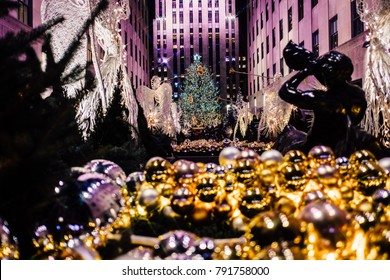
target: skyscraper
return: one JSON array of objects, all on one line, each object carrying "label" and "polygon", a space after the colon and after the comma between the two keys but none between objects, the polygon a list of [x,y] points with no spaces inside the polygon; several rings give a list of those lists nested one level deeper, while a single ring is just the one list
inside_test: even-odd
[{"label": "skyscraper", "polygon": [[229,68],[238,69],[239,53],[238,20],[236,16],[235,0],[157,0],[155,4],[155,18],[153,24],[154,48],[153,52],[154,60],[154,74],[160,76],[163,80],[171,82],[174,90],[174,97],[179,96],[182,81],[185,77],[185,70],[193,61],[194,54],[198,54],[202,57],[202,61],[213,74],[214,81],[220,89],[220,97],[227,102],[235,98],[239,85],[239,74],[229,74]]}]

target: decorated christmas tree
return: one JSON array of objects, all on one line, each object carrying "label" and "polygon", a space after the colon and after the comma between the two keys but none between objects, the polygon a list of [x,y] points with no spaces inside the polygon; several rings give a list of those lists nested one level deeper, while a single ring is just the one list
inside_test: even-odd
[{"label": "decorated christmas tree", "polygon": [[211,74],[205,65],[200,61],[201,57],[198,55],[194,55],[194,61],[186,70],[186,78],[184,82],[183,91],[180,96],[179,105],[182,111],[182,115],[184,127],[188,128],[217,126],[221,121],[220,102],[218,99],[218,90],[213,81]]}]

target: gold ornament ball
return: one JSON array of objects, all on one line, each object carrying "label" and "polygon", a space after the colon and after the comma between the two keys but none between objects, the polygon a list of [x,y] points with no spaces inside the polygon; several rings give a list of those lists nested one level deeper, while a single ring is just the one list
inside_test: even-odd
[{"label": "gold ornament ball", "polygon": [[303,165],[295,163],[289,162],[285,162],[280,165],[279,170],[279,176],[278,178],[280,186],[282,191],[300,191],[306,183],[307,181],[306,169]]},{"label": "gold ornament ball", "polygon": [[370,196],[377,190],[385,187],[386,183],[386,176],[384,171],[376,162],[368,161],[364,161],[358,165],[354,174],[355,182],[355,186],[362,194],[366,196]]},{"label": "gold ornament ball", "polygon": [[315,178],[319,181],[319,183],[326,187],[337,187],[339,183],[339,179],[340,179],[338,171],[336,167],[328,165],[322,165],[315,169],[314,174]]},{"label": "gold ornament ball", "polygon": [[197,174],[200,172],[199,167],[195,162],[190,161],[182,159],[181,159],[174,162],[173,167],[176,181],[180,183],[189,183],[193,182]]},{"label": "gold ornament ball", "polygon": [[212,173],[208,172],[199,175],[196,180],[196,184],[197,194],[200,200],[206,202],[210,202],[214,201],[214,200],[218,194],[219,188],[218,190],[218,185],[217,176]]},{"label": "gold ornament ball", "polygon": [[148,188],[143,190],[142,190],[139,197],[139,202],[140,206],[144,207],[147,211],[151,211],[155,209],[159,206],[160,202],[160,195],[158,191],[156,189],[152,188]]},{"label": "gold ornament ball", "polygon": [[241,198],[239,208],[242,214],[246,216],[247,217],[251,218],[263,211],[268,210],[269,206],[268,202],[265,198],[263,192],[258,188],[250,188],[246,190],[245,190]]},{"label": "gold ornament ball", "polygon": [[194,203],[194,207],[188,215],[189,218],[192,223],[200,225],[201,224],[210,224],[212,217],[213,210],[214,206],[214,203],[207,203],[199,200]]},{"label": "gold ornament ball", "polygon": [[295,217],[291,216],[287,216],[285,213],[272,211],[268,211],[255,216],[249,223],[249,229],[248,236],[250,236],[252,240],[262,247],[272,244],[274,242],[282,241],[291,242],[299,242],[300,238],[300,228],[299,221]]},{"label": "gold ornament ball", "polygon": [[278,163],[279,163],[283,160],[283,156],[279,151],[272,149],[271,150],[265,151],[260,155],[260,161],[264,162],[271,161]]},{"label": "gold ornament ball", "polygon": [[346,177],[348,176],[351,169],[351,165],[349,159],[350,158],[344,157],[337,157],[335,161],[335,165],[341,177]]},{"label": "gold ornament ball", "polygon": [[388,174],[386,175],[390,176],[390,157],[386,157],[381,159],[378,161],[379,166],[384,170],[385,174]]},{"label": "gold ornament ball", "polygon": [[166,183],[171,181],[173,174],[172,164],[168,161],[165,159],[161,157],[154,157],[150,159],[149,159],[146,164],[144,169],[145,171],[145,175],[146,181],[152,184],[162,183]]},{"label": "gold ornament ball", "polygon": [[184,215],[188,213],[194,208],[195,196],[195,195],[189,188],[185,187],[178,187],[180,188],[176,189],[171,199],[171,206],[173,210],[177,213],[181,215]]},{"label": "gold ornament ball", "polygon": [[159,183],[156,185],[156,189],[163,197],[170,198],[173,194],[175,189],[173,185],[169,183]]},{"label": "gold ornament ball", "polygon": [[310,150],[308,154],[308,158],[310,162],[310,167],[314,169],[320,166],[321,165],[329,165],[334,166],[335,164],[335,156],[333,151],[330,147],[321,145],[319,145],[314,147]]},{"label": "gold ornament ball", "polygon": [[353,167],[355,167],[362,163],[366,161],[372,162],[376,162],[377,160],[373,153],[371,151],[365,150],[361,150],[354,152],[350,157],[350,162]]},{"label": "gold ornament ball", "polygon": [[291,150],[284,154],[283,161],[285,162],[289,162],[298,164],[302,164],[306,165],[307,157],[305,153],[299,150]]},{"label": "gold ornament ball", "polygon": [[222,166],[233,166],[235,162],[235,158],[240,152],[237,148],[233,147],[226,147],[220,152],[219,157],[219,164]]}]

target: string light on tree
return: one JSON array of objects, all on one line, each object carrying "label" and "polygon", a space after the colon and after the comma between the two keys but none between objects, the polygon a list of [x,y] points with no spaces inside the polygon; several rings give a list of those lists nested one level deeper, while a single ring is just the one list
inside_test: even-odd
[{"label": "string light on tree", "polygon": [[201,127],[216,126],[221,120],[221,108],[219,99],[217,97],[218,93],[218,89],[215,85],[210,72],[207,67],[205,67],[201,61],[201,56],[197,53],[194,57],[194,61],[186,70],[185,80],[183,84],[183,91],[178,102],[182,112],[184,127]]}]

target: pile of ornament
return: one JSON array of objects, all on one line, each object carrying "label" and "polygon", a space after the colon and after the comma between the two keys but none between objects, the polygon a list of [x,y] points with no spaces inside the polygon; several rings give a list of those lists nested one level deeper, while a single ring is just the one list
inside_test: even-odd
[{"label": "pile of ornament", "polygon": [[186,139],[183,143],[179,144],[172,145],[173,150],[175,154],[207,154],[205,153],[218,155],[223,149],[231,146],[236,148],[240,150],[250,149],[261,154],[263,151],[270,150],[273,144],[272,142],[268,143],[260,142],[251,142],[235,140],[225,139],[222,141],[217,141],[213,139],[204,139],[194,140]]},{"label": "pile of ornament", "polygon": [[[73,177],[77,179],[77,192],[62,181],[55,189],[60,201],[68,211],[57,217],[53,225],[46,224],[38,228],[33,239],[37,249],[37,258],[70,259],[91,259],[108,258],[110,249],[115,247],[115,253],[111,253],[110,258],[123,259],[337,259],[390,259],[390,158],[377,159],[368,150],[357,151],[349,157],[335,158],[333,151],[326,146],[316,146],[307,155],[295,149],[283,155],[272,149],[259,154],[250,149],[240,150],[234,147],[224,148],[219,155],[219,164],[210,163],[206,164],[180,160],[172,163],[160,157],[151,158],[146,164],[144,170],[126,175],[121,168],[114,163],[102,160],[95,160],[82,167],[72,169]],[[17,256],[17,242],[2,231],[2,251],[15,252],[4,257],[11,258]],[[70,212],[79,213],[76,218]],[[83,205],[85,213],[80,212]]]}]

